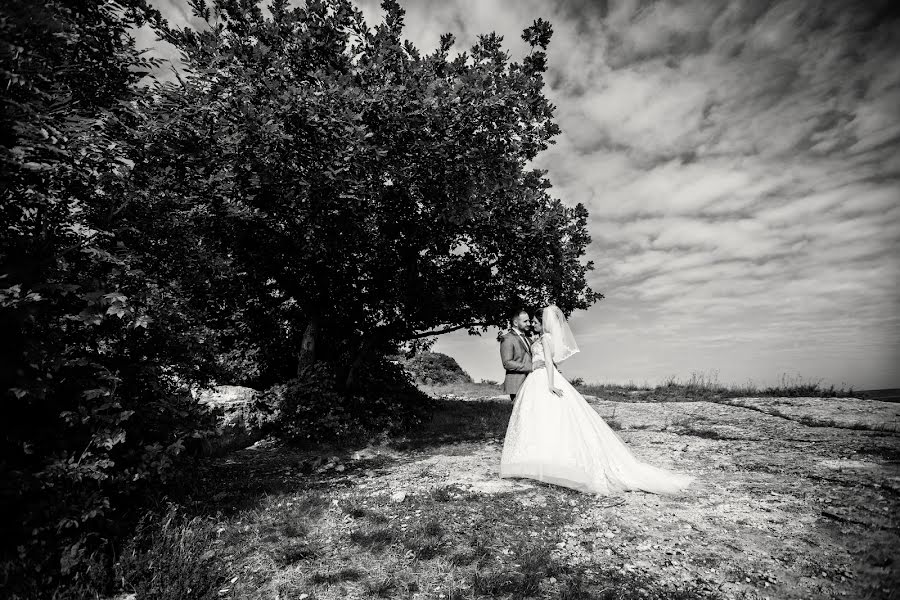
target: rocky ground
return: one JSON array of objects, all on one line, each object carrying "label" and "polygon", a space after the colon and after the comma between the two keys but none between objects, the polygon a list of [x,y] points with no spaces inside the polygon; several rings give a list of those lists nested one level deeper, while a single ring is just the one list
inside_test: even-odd
[{"label": "rocky ground", "polygon": [[[583,598],[900,598],[900,516],[900,435],[897,428],[900,405],[868,400],[841,399],[741,398],[709,402],[614,402],[592,397],[588,400],[620,433],[637,455],[654,464],[697,475],[696,485],[676,498],[633,492],[610,498],[598,498],[525,480],[501,480],[496,476],[509,401],[462,399],[446,403],[477,432],[469,440],[428,443],[426,437],[327,457],[301,453],[264,441],[220,460],[206,476],[227,482],[229,471],[238,471],[248,480],[266,477],[279,483],[251,505],[236,489],[218,492],[218,503],[236,503],[230,514],[220,512],[215,551],[231,578],[219,597],[338,598],[375,596],[405,598],[540,597]],[[302,523],[303,537],[283,533],[286,527]],[[283,560],[285,548],[294,548],[293,560]]]}]

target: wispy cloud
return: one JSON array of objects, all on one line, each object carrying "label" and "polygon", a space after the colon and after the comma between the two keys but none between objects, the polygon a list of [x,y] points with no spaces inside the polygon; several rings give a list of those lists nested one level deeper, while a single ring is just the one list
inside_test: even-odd
[{"label": "wispy cloud", "polygon": [[[716,369],[728,380],[773,380],[783,371],[866,387],[900,385],[900,211],[900,15],[893,3],[801,0],[657,1],[428,0],[407,3],[407,37],[423,50],[434,49],[442,32],[455,33],[458,51],[468,49],[479,33],[501,32],[514,59],[527,51],[518,35],[538,16],[551,21],[555,31],[546,79],[563,133],[536,164],[548,170],[557,195],[568,202],[584,202],[591,212],[593,285],[608,296],[594,308],[572,319],[585,351],[572,360],[571,373],[594,379],[654,381],[669,375]],[[450,335],[437,346],[456,354],[476,377],[500,377],[500,367],[488,368],[497,349],[492,341]],[[157,5],[175,20],[186,18],[179,2],[159,0]],[[375,0],[359,2],[372,22],[381,16]]]}]

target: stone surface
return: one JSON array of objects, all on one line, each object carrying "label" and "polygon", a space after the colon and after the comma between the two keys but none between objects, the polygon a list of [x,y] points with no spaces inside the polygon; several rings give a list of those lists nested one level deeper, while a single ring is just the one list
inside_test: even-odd
[{"label": "stone surface", "polygon": [[198,391],[195,395],[198,402],[217,412],[220,416],[220,425],[228,429],[239,430],[249,433],[259,432],[264,426],[275,418],[276,410],[271,400],[266,398],[262,393],[252,388],[240,386],[222,385],[213,388]]}]

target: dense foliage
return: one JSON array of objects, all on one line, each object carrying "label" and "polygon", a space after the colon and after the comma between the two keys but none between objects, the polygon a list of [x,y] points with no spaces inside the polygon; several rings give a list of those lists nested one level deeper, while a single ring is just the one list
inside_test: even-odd
[{"label": "dense foliage", "polygon": [[0,212],[4,221],[0,243],[0,376],[4,395],[0,503],[3,516],[0,584],[9,592],[48,583],[61,573],[78,581],[103,576],[103,563],[110,541],[122,522],[122,507],[148,484],[163,479],[182,453],[214,428],[177,381],[192,377],[204,354],[200,329],[189,317],[188,299],[174,286],[147,270],[144,257],[124,241],[127,229],[141,226],[124,218],[123,210],[130,198],[128,170],[133,152],[140,91],[134,85],[154,65],[136,53],[128,30],[143,23],[148,10],[140,0],[117,5],[97,2],[15,0],[3,3],[0,27],[3,96],[0,123]]},{"label": "dense foliage", "polygon": [[313,445],[323,442],[353,443],[369,439],[375,435],[397,433],[421,424],[430,406],[430,398],[419,390],[403,367],[385,359],[365,361],[359,377],[359,387],[353,390],[342,389],[332,364],[320,361],[303,366],[295,379],[290,380],[285,386],[277,386],[280,399],[276,430],[282,438],[300,445]]},{"label": "dense foliage", "polygon": [[[156,90],[160,117],[147,122],[147,151],[135,174],[146,178],[144,203],[178,213],[180,226],[200,238],[193,253],[215,256],[192,265],[221,308],[217,329],[233,328],[230,342],[260,358],[258,382],[280,381],[296,372],[296,360],[341,360],[349,384],[360,361],[395,344],[455,329],[477,330],[502,322],[512,305],[556,302],[567,313],[588,306],[600,296],[589,289],[584,277],[591,264],[579,263],[588,242],[584,206],[569,207],[549,195],[545,175],[526,166],[558,131],[542,87],[550,25],[539,20],[522,35],[533,49],[523,63],[509,62],[498,35],[483,35],[469,52],[450,59],[451,35],[442,36],[439,48],[426,56],[402,40],[403,12],[395,2],[385,2],[386,20],[371,31],[349,1],[334,0],[288,10],[285,2],[272,3],[272,17],[226,2],[205,31],[167,29],[165,38],[183,50],[191,75]],[[210,10],[201,4],[196,13],[210,19]]]},{"label": "dense foliage", "polygon": [[428,385],[436,385],[454,383],[471,383],[472,379],[460,366],[455,359],[445,354],[434,352],[418,352],[411,357],[402,361],[404,367],[417,383]]},{"label": "dense foliage", "polygon": [[[103,588],[113,541],[134,515],[127,510],[216,429],[186,390],[216,381],[283,390],[280,432],[293,441],[316,441],[416,424],[424,401],[401,370],[382,357],[446,331],[499,325],[510,307],[555,302],[568,314],[601,298],[585,284],[586,210],[551,198],[545,175],[526,166],[558,131],[542,89],[550,25],[540,20],[523,33],[532,50],[522,63],[510,62],[497,35],[482,36],[470,52],[451,58],[452,36],[444,36],[437,51],[425,56],[401,38],[404,13],[394,1],[384,1],[385,21],[371,30],[348,0],[310,0],[298,9],[276,0],[267,18],[254,0],[193,2],[194,11],[209,24],[200,31],[173,29],[142,0],[9,0],[0,13],[0,103],[0,212],[3,218],[0,248],[0,375],[6,406],[2,429],[0,508],[3,512],[1,585],[27,597],[28,587],[58,582]],[[184,54],[185,75],[172,83],[137,84],[156,64],[136,51],[129,31],[148,22]]]}]

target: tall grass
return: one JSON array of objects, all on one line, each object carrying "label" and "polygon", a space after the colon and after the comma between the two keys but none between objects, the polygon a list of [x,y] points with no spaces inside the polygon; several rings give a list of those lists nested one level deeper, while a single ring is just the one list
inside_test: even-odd
[{"label": "tall grass", "polygon": [[217,538],[214,519],[182,516],[173,505],[164,514],[146,513],[136,532],[123,549],[117,565],[117,573],[126,591],[135,593],[137,597],[152,600],[173,600],[177,598],[192,598],[200,600],[212,600],[220,597],[220,591],[226,587],[227,576],[224,564],[213,549]]},{"label": "tall grass", "polygon": [[[626,383],[590,383],[576,377],[570,381],[582,394],[600,396],[610,399],[640,401],[679,400],[711,400],[736,397],[853,397],[858,394],[852,387],[824,385],[822,380],[807,380],[799,375],[782,374],[778,384],[761,386],[750,381],[742,385],[720,383],[718,370],[707,372],[693,372],[686,380],[671,376],[658,385],[640,384],[633,381]],[[435,398],[457,397],[469,399],[507,396],[501,384],[483,379],[481,383],[465,382],[436,385],[419,385],[420,389]]]},{"label": "tall grass", "polygon": [[854,388],[842,386],[838,389],[834,385],[824,386],[821,380],[815,381],[805,380],[799,375],[794,376],[782,375],[778,385],[759,387],[751,381],[744,385],[726,384],[719,382],[717,370],[708,373],[693,372],[689,378],[683,381],[672,375],[660,384],[655,386],[644,385],[640,387],[632,382],[627,384],[597,383],[585,383],[579,379],[573,380],[573,384],[582,394],[602,396],[613,399],[628,399],[636,401],[657,401],[662,399],[709,400],[733,397],[854,397]]}]

